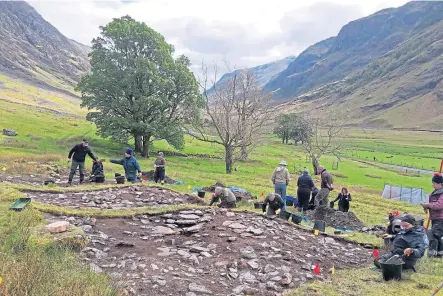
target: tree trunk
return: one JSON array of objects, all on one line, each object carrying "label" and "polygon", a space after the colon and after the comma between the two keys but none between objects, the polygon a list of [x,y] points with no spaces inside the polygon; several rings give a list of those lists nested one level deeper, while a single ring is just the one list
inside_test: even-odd
[{"label": "tree trunk", "polygon": [[318,171],[319,163],[317,157],[315,155],[311,155],[311,158],[314,171],[315,175],[318,175]]},{"label": "tree trunk", "polygon": [[233,158],[233,151],[232,147],[226,146],[225,147],[225,157],[226,173],[228,174],[232,174]]},{"label": "tree trunk", "polygon": [[149,158],[149,147],[151,135],[145,135],[143,138],[142,143],[143,141],[143,147],[142,156],[145,157]]},{"label": "tree trunk", "polygon": [[140,153],[142,153],[143,149],[143,147],[142,136],[136,135],[135,137],[134,135],[135,147],[135,152]]}]

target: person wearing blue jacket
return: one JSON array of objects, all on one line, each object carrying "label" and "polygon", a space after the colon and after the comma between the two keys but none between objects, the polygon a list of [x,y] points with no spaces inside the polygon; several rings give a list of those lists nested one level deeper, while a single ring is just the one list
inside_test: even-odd
[{"label": "person wearing blue jacket", "polygon": [[136,181],[137,183],[137,176],[140,177],[142,172],[139,164],[135,157],[132,156],[133,152],[130,148],[125,151],[125,157],[119,160],[110,160],[111,163],[122,165],[124,168],[127,181],[135,183]]}]

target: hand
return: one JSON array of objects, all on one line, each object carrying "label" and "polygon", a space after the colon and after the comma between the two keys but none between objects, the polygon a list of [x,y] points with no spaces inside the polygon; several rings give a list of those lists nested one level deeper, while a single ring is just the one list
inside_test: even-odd
[{"label": "hand", "polygon": [[279,209],[274,212],[278,215],[279,214],[281,210]]},{"label": "hand", "polygon": [[409,256],[414,253],[413,249],[409,248],[408,248],[404,250],[404,254],[407,256]]},{"label": "hand", "polygon": [[265,216],[266,216],[266,212],[263,212],[262,215]]},{"label": "hand", "polygon": [[421,205],[424,209],[428,209],[429,208],[429,204],[425,203],[421,203]]},{"label": "hand", "polygon": [[382,237],[385,239],[390,239],[394,236],[388,234],[384,234]]}]

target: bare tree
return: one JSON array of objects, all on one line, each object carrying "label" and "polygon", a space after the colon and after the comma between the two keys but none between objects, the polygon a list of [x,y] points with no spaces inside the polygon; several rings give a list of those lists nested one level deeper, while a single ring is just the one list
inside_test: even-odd
[{"label": "bare tree", "polygon": [[302,145],[305,151],[311,159],[315,174],[317,174],[320,158],[326,154],[331,154],[335,156],[340,160],[341,156],[341,152],[346,146],[345,141],[346,135],[343,127],[330,120],[314,119],[307,121],[307,124],[311,127],[312,133],[311,137],[305,142]]},{"label": "bare tree", "polygon": [[[247,159],[249,153],[262,138],[266,134],[265,129],[266,124],[270,121],[273,110],[271,103],[271,95],[262,92],[252,72],[248,70],[237,70],[221,82],[217,83],[217,66],[214,67],[214,78],[210,83],[208,77],[208,69],[206,65],[203,65],[203,77],[200,82],[205,100],[205,108],[204,121],[195,122],[193,125],[194,132],[188,134],[202,141],[213,143],[223,146],[225,153],[225,157],[226,173],[231,174],[234,161]],[[216,137],[208,135],[211,132],[216,134]]]}]

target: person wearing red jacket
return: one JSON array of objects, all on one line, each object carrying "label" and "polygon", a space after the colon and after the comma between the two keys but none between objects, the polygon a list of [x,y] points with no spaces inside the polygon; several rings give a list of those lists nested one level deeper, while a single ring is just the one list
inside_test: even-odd
[{"label": "person wearing red jacket", "polygon": [[429,196],[429,203],[421,203],[425,211],[429,211],[430,219],[432,223],[432,228],[427,232],[429,243],[428,257],[443,257],[443,240],[442,242],[443,234],[443,176],[439,173],[435,173],[432,179],[432,183],[434,190]]}]

